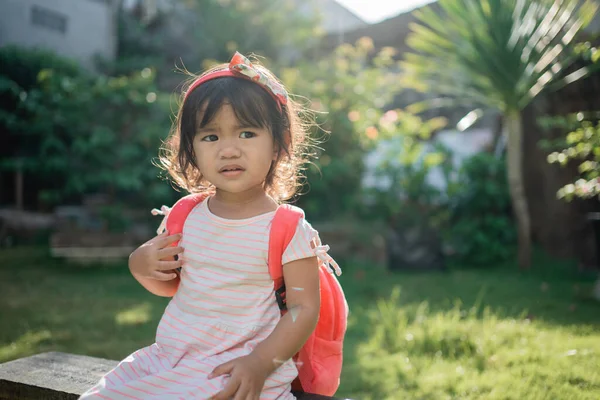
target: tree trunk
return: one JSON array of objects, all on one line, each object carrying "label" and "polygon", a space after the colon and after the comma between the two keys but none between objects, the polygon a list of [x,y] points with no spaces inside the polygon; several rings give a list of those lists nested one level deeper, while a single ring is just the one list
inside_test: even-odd
[{"label": "tree trunk", "polygon": [[16,209],[19,211],[23,211],[24,207],[23,202],[23,170],[22,163],[19,159],[16,171],[15,180],[15,187]]},{"label": "tree trunk", "polygon": [[517,110],[508,110],[504,117],[504,129],[507,140],[507,169],[508,181],[514,214],[517,221],[518,235],[518,264],[521,269],[526,269],[530,267],[531,257],[531,236],[530,217],[524,184],[523,169],[523,132],[521,112]]}]

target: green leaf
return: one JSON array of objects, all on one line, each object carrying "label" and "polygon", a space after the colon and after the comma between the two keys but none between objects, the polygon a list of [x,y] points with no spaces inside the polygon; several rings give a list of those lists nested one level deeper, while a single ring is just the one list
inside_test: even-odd
[{"label": "green leaf", "polygon": [[402,66],[404,75],[403,81],[407,86],[419,91],[469,101],[474,105],[481,104],[503,110],[524,108],[537,96],[551,85],[563,81],[565,85],[590,74],[590,69],[582,69],[563,78],[562,73],[576,59],[573,42],[577,34],[589,21],[597,10],[597,5],[589,0],[578,2],[572,1],[518,0],[439,0],[441,11],[437,12],[428,6],[416,13],[418,24],[413,24],[407,40],[408,46],[414,51],[406,53]]}]

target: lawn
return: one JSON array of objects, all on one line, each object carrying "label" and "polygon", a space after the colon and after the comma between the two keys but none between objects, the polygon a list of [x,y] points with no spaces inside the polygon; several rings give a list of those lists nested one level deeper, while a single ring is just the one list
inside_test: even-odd
[{"label": "lawn", "polygon": [[[345,362],[339,396],[358,400],[407,399],[600,399],[600,304],[591,298],[590,293],[594,276],[577,274],[572,266],[538,254],[532,271],[519,273],[513,265],[501,265],[483,269],[453,268],[449,272],[427,273],[389,273],[376,266],[346,264],[341,278],[351,309],[345,352]],[[44,248],[0,250],[0,305],[2,325],[0,332],[0,362],[46,351],[63,351],[119,360],[139,347],[152,343],[157,323],[168,300],[150,295],[130,277],[125,264],[107,267],[76,267],[49,258]]]}]

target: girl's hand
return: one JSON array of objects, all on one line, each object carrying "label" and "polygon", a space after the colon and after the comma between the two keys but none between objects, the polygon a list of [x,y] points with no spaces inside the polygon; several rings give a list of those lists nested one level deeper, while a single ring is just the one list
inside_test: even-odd
[{"label": "girl's hand", "polygon": [[129,257],[129,266],[130,270],[134,276],[164,281],[168,281],[176,278],[177,274],[174,270],[182,266],[181,258],[174,260],[174,255],[180,255],[183,251],[183,247],[170,247],[169,245],[181,239],[181,234],[167,236],[166,232],[163,233],[151,239],[136,249]]},{"label": "girl's hand", "polygon": [[230,375],[230,379],[222,391],[211,397],[210,400],[229,400],[233,397],[233,400],[259,400],[265,382],[271,371],[260,358],[252,354],[246,356],[240,357],[218,366],[209,374],[208,378],[211,379],[221,375]]}]

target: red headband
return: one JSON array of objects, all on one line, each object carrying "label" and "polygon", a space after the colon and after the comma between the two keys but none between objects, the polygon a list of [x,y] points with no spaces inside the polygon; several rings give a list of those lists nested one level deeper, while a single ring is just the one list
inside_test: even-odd
[{"label": "red headband", "polygon": [[281,111],[283,105],[286,105],[288,101],[288,94],[281,84],[268,76],[254,67],[248,59],[236,51],[229,65],[228,69],[224,69],[215,71],[202,76],[192,83],[186,92],[184,99],[186,99],[191,92],[203,83],[215,79],[222,77],[233,77],[245,79],[253,81],[263,88],[276,100],[278,107]]}]

